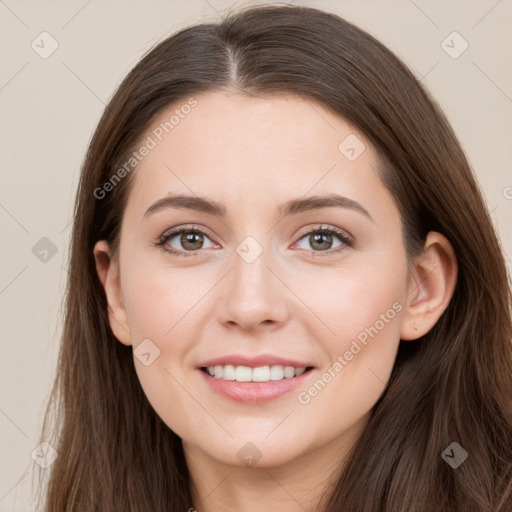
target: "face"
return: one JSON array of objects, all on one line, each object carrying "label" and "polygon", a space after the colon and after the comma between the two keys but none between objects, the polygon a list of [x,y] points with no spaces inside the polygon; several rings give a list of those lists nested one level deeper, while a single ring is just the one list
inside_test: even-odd
[{"label": "face", "polygon": [[[181,105],[174,105],[160,115],[141,140],[156,142],[133,172],[133,182],[122,222],[119,258],[113,261],[111,271],[119,273],[119,304],[114,304],[111,325],[120,342],[133,345],[135,366],[143,391],[162,420],[183,439],[185,448],[229,465],[276,466],[324,448],[341,454],[365,425],[390,376],[399,344],[404,304],[407,298],[408,270],[399,214],[392,198],[379,179],[375,156],[369,142],[343,119],[316,103],[291,95],[257,98],[210,92],[195,96],[197,104],[162,136],[162,126]],[[190,196],[190,200],[159,202],[175,196]],[[197,199],[213,202],[217,210]]]}]

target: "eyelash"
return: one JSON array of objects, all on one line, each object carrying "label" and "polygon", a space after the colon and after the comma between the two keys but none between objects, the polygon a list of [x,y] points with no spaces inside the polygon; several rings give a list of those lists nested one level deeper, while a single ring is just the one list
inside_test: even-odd
[{"label": "eyelash", "polygon": [[[161,248],[165,252],[178,256],[188,257],[197,255],[200,250],[194,251],[178,251],[172,248],[166,247],[166,243],[177,235],[185,231],[197,232],[211,238],[207,232],[199,226],[192,225],[178,228],[171,231],[161,236],[159,239],[154,245]],[[351,238],[349,237],[342,231],[337,228],[320,226],[309,230],[301,234],[297,241],[301,240],[305,237],[312,234],[326,233],[334,235],[342,242],[342,245],[334,249],[323,251],[316,251],[312,250],[309,252],[323,256],[324,254],[331,255],[339,252],[343,250],[347,247],[351,248],[354,244]]]}]

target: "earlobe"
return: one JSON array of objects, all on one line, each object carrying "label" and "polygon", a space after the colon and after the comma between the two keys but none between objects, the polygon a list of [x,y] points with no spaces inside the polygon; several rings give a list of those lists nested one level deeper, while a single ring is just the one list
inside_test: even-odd
[{"label": "earlobe", "polygon": [[108,305],[108,312],[109,322],[112,330],[117,339],[122,343],[128,346],[132,344],[130,331],[121,291],[121,288],[118,259],[112,258],[109,244],[104,239],[96,243],[94,247],[94,255],[96,263],[96,268],[99,279],[103,287],[106,297]]},{"label": "earlobe", "polygon": [[402,320],[400,336],[402,340],[412,340],[420,338],[431,330],[447,307],[453,295],[456,283],[458,267],[455,253],[448,239],[439,233],[431,231],[427,236],[422,254],[415,259],[411,271],[405,311]]}]

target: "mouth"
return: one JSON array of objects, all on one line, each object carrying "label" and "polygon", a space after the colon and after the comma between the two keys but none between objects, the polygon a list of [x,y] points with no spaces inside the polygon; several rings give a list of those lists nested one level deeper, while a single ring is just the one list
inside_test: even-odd
[{"label": "mouth", "polygon": [[229,364],[225,365],[215,365],[199,368],[204,372],[216,379],[220,379],[225,381],[248,382],[252,382],[256,383],[267,382],[280,381],[284,379],[291,379],[299,376],[313,369],[313,366],[302,366],[298,367],[278,365],[267,365],[255,367],[240,365],[234,365]]},{"label": "mouth", "polygon": [[269,401],[285,395],[299,386],[304,385],[314,372],[315,366],[303,362],[271,356],[247,357],[235,355],[205,361],[197,367],[209,388],[222,397],[238,402],[249,404],[257,404]]}]

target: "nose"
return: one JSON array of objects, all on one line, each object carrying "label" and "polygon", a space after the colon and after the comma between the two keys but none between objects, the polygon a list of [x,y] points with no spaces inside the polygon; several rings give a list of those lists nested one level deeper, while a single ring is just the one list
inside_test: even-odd
[{"label": "nose", "polygon": [[278,277],[279,271],[270,267],[275,266],[265,251],[255,261],[249,262],[238,254],[234,255],[232,269],[225,278],[222,292],[223,298],[219,304],[219,319],[227,326],[238,326],[247,331],[256,330],[263,327],[268,328],[277,328],[285,323],[289,315],[287,297],[287,288],[282,279]]}]

